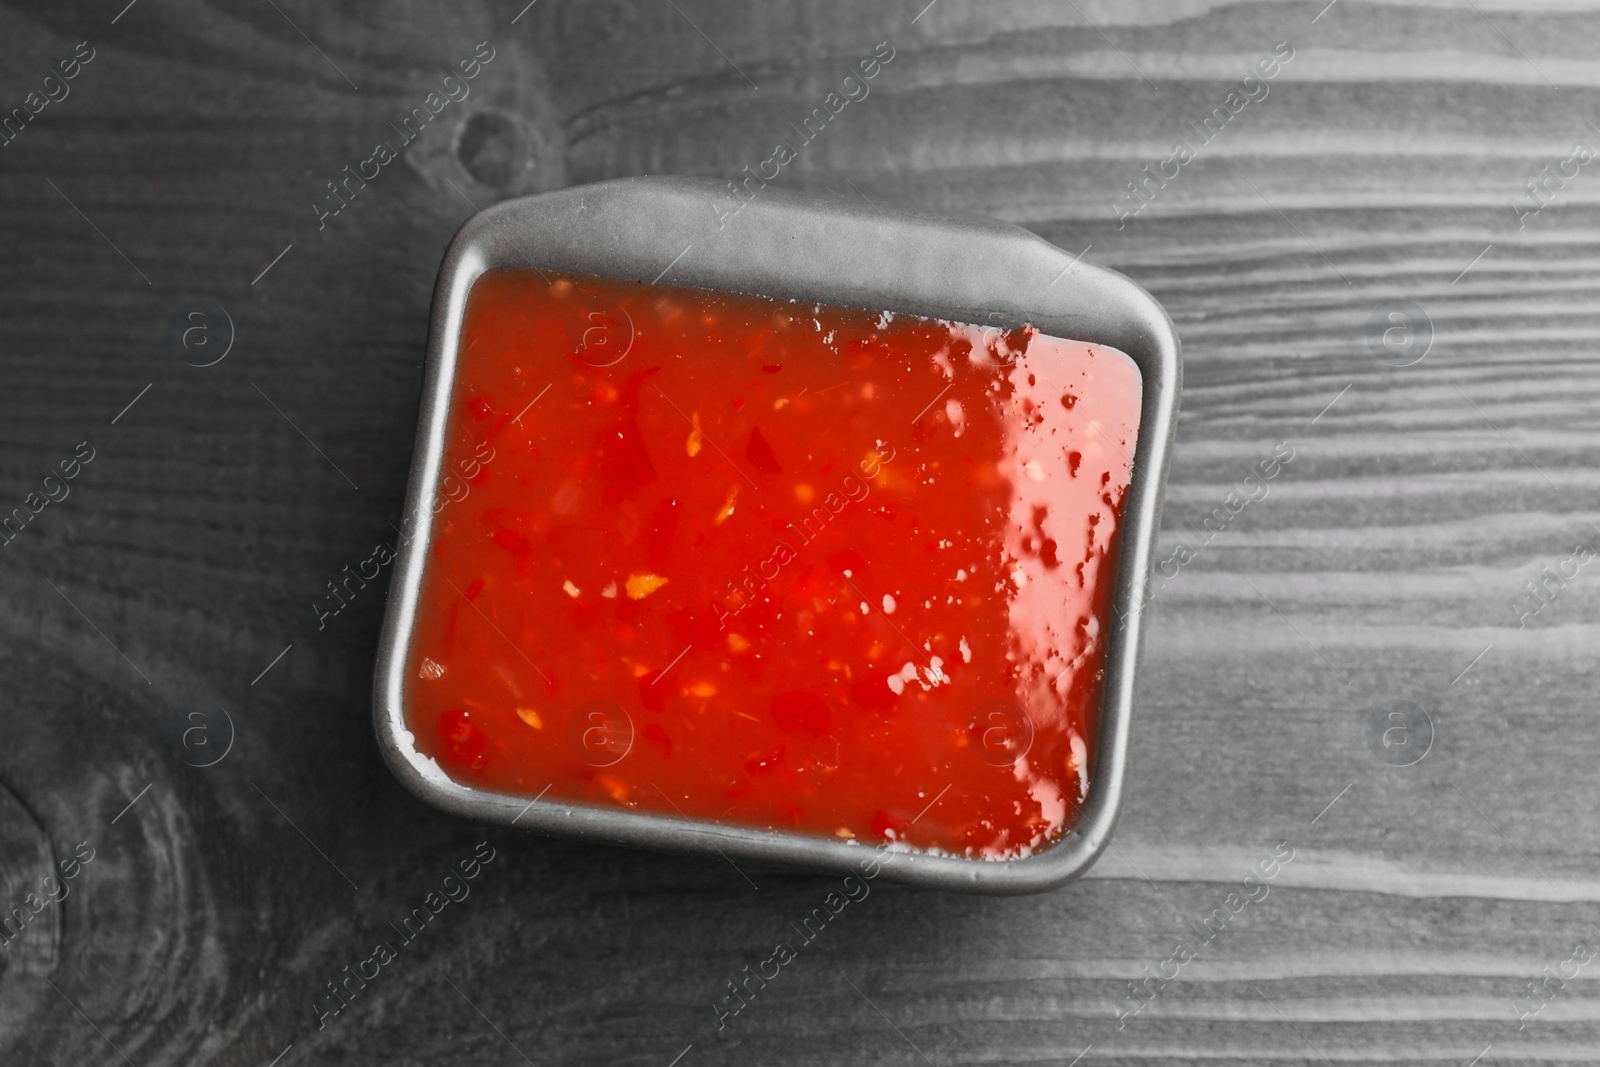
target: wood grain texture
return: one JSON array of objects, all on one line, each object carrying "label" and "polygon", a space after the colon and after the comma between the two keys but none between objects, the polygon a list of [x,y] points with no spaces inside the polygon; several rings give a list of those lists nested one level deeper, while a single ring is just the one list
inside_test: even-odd
[{"label": "wood grain texture", "polygon": [[[0,6],[0,108],[10,111],[86,38],[96,57],[0,154],[0,512],[13,508],[85,440],[96,457],[0,554],[0,908],[10,909],[81,842],[96,856],[0,957],[0,1060],[22,1064],[505,1064],[682,1064],[1200,1064],[1587,1063],[1600,1059],[1600,999],[1591,963],[1518,1028],[1527,986],[1600,939],[1597,719],[1600,563],[1587,564],[1522,628],[1509,601],[1582,542],[1599,546],[1600,160],[1586,165],[1522,219],[1507,203],[1582,143],[1600,148],[1600,6],[1586,3],[938,3],[745,5],[714,0],[315,3],[85,2]],[[728,866],[474,827],[426,809],[401,792],[377,759],[367,711],[383,594],[375,587],[319,632],[311,603],[397,519],[414,431],[429,294],[444,242],[477,205],[525,192],[649,171],[731,177],[760,160],[880,40],[897,56],[785,173],[784,183],[877,202],[998,215],[1132,276],[1165,303],[1185,343],[1186,389],[1158,559],[1189,546],[1194,555],[1156,595],[1138,693],[1128,803],[1110,855],[1082,882],[1049,896],[995,900],[876,886],[719,1032],[712,1003],[830,890],[830,879]],[[321,1030],[312,998],[363,957],[482,839],[497,850],[472,890]],[[482,40],[496,51],[471,91],[320,231],[314,203]],[[1391,767],[1372,748],[1368,721],[1398,700],[1427,711],[1435,738],[1422,763]],[[1427,358],[1402,368],[1376,358],[1368,322],[1409,301],[1432,323]],[[1269,489],[1206,542],[1194,528],[1282,441],[1295,451]],[[1190,131],[1281,41],[1295,57],[1203,147]],[[1281,841],[1296,850],[1267,893],[1205,941],[1206,920]],[[1136,216],[1118,226],[1118,196],[1181,137],[1199,150]],[[189,314],[211,301],[232,317],[234,348],[214,367],[179,342]],[[1199,951],[1136,1017],[1129,983],[1160,969],[1181,939]]]}]

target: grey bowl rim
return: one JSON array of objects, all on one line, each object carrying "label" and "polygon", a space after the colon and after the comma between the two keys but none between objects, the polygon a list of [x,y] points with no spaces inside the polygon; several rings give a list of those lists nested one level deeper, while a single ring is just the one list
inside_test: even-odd
[{"label": "grey bowl rim", "polygon": [[[1181,350],[1174,326],[1158,302],[1128,277],[1069,254],[1020,226],[985,217],[913,211],[810,193],[767,188],[729,217],[729,184],[682,177],[649,176],[619,179],[503,201],[472,215],[456,232],[442,259],[432,304],[418,429],[402,515],[415,534],[398,545],[374,670],[373,725],[385,763],[404,787],[427,804],[467,819],[611,843],[810,870],[874,872],[904,884],[995,894],[1039,892],[1061,886],[1085,872],[1106,849],[1119,816],[1125,784],[1134,687],[1141,651],[1149,575],[1181,394]],[[436,493],[463,309],[473,281],[491,268],[533,268],[689,286],[1007,326],[1028,322],[1055,336],[1117,348],[1132,358],[1144,378],[1141,418],[1123,514],[1098,737],[1089,794],[1073,827],[1053,843],[1025,858],[991,861],[866,846],[832,839],[498,793],[424,773],[404,724],[405,663],[432,525],[425,509]],[[676,259],[656,275],[685,235],[720,246],[721,258]],[[989,268],[963,270],[955,280],[925,255],[930,245]]]}]

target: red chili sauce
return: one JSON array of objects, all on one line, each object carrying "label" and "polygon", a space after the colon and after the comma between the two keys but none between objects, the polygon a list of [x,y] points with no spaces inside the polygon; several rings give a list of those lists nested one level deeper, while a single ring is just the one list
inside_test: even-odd
[{"label": "red chili sauce", "polygon": [[1047,846],[1070,825],[1087,793],[1101,697],[1117,530],[1139,423],[1142,378],[1126,354],[1021,329],[1007,331],[882,312],[599,278],[499,269],[479,279],[469,295],[449,408],[443,484],[453,490],[437,499],[408,665],[407,716],[418,749],[457,782],[500,792],[985,859],[1021,858]]}]

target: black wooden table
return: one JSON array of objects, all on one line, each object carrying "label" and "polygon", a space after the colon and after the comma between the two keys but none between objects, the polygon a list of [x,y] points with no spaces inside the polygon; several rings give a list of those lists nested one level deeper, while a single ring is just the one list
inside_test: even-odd
[{"label": "black wooden table", "polygon": [[[1044,3],[742,4],[712,0],[307,3],[303,0],[76,0],[0,8],[0,514],[0,902],[13,923],[0,958],[0,1062],[32,1065],[982,1063],[1568,1063],[1600,1060],[1600,852],[1596,652],[1600,647],[1600,365],[1594,349],[1600,269],[1600,11],[1577,3],[1539,14],[1508,3]],[[1083,882],[1044,897],[987,899],[877,885],[721,1030],[712,1004],[833,887],[831,879],[628,851],[474,826],[426,809],[401,791],[377,758],[368,710],[382,583],[318,626],[325,585],[368,556],[398,518],[414,432],[429,295],[444,242],[472,210],[504,197],[646,171],[739,177],[884,41],[894,57],[780,181],[879,202],[997,215],[1131,275],[1166,304],[1186,345],[1186,393],[1158,558],[1164,561],[1137,702],[1128,804],[1112,851]],[[370,979],[346,981],[474,849],[489,858],[469,887]],[[1259,459],[1292,454],[1266,491],[1230,497]],[[1243,876],[1276,856],[1275,876],[1247,890]]]}]

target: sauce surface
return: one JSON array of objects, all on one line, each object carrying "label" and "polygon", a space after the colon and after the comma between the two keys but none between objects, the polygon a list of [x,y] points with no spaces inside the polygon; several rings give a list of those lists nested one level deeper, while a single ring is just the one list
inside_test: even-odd
[{"label": "sauce surface", "polygon": [[1007,331],[881,312],[591,277],[499,269],[477,280],[468,299],[447,424],[445,456],[407,667],[406,716],[418,749],[457,782],[503,792],[986,859],[1019,858],[1047,846],[1071,825],[1090,787],[1120,515],[1137,434],[1142,379],[1126,354],[1021,329]]}]

